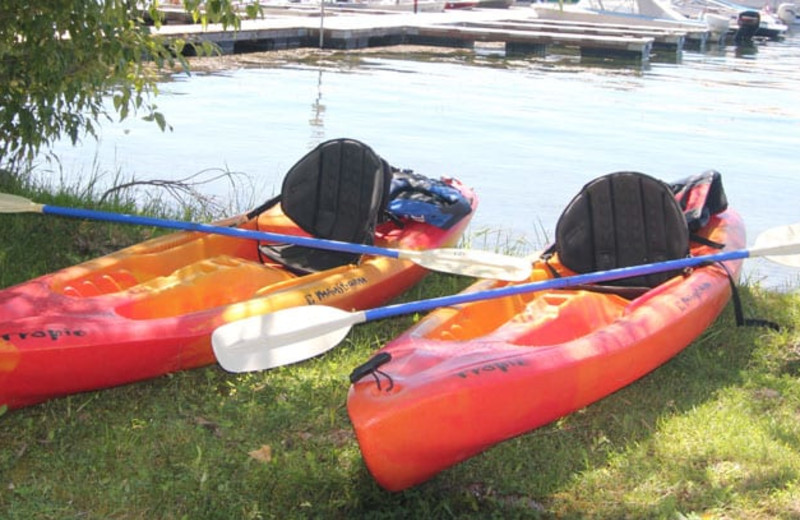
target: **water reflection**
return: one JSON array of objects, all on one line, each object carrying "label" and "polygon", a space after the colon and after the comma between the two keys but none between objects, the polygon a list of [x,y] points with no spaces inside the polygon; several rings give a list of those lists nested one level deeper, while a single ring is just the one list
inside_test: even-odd
[{"label": "water reflection", "polygon": [[735,46],[735,56],[738,58],[751,58],[755,57],[758,53],[758,47],[752,42],[748,42]]},{"label": "water reflection", "polygon": [[322,87],[323,69],[319,67],[317,77],[317,94],[312,105],[312,113],[309,122],[311,129],[311,138],[308,144],[310,150],[324,140],[324,114],[326,108],[322,101]]}]

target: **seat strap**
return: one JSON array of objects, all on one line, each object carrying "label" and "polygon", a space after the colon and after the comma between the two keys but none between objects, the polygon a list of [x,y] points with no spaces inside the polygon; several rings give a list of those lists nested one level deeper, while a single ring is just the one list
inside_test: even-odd
[{"label": "seat strap", "polygon": [[728,278],[732,292],[731,297],[737,326],[752,326],[765,327],[778,332],[781,331],[780,325],[774,322],[768,320],[757,318],[745,318],[743,308],[737,285],[734,278],[727,266],[723,263],[718,263],[724,270]]}]

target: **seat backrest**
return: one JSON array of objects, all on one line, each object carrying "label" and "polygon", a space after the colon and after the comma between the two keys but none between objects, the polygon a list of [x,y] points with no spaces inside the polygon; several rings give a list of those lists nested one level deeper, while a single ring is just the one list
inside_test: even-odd
[{"label": "seat backrest", "polygon": [[323,142],[302,158],[286,173],[281,192],[283,210],[297,225],[315,237],[358,243],[371,241],[379,215],[384,210],[391,179],[391,174],[387,165],[368,145],[352,139],[337,139]]},{"label": "seat backrest", "polygon": [[[301,228],[314,237],[353,243],[372,243],[376,226],[386,207],[391,179],[391,172],[388,164],[367,145],[357,140],[342,138],[323,142],[299,160],[286,174],[281,190],[281,205],[284,212]],[[262,248],[264,253],[298,272],[311,272],[358,261],[359,255],[293,246],[286,246],[282,248],[271,248],[281,259]]]},{"label": "seat backrest", "polygon": [[[684,257],[689,254],[689,232],[684,215],[669,186],[658,180],[639,172],[618,172],[603,176],[588,183],[568,205],[560,217],[556,227],[556,250],[563,265],[577,273],[584,273],[664,261]],[[653,287],[678,274],[673,271],[615,281],[613,285]]]}]

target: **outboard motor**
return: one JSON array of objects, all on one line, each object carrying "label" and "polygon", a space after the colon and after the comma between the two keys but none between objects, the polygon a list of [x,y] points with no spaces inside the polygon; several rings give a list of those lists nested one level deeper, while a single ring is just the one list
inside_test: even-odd
[{"label": "outboard motor", "polygon": [[759,29],[761,19],[758,11],[750,10],[740,12],[737,19],[738,25],[738,29],[735,35],[734,40],[737,45],[742,44],[747,44],[751,43],[753,37]]}]

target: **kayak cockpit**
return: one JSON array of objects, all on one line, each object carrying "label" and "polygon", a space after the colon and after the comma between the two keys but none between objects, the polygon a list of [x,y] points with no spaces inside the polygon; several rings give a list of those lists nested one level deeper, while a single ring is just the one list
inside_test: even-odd
[{"label": "kayak cockpit", "polygon": [[600,329],[622,316],[630,301],[618,295],[601,293],[587,290],[559,290],[520,296],[477,302],[459,310],[450,317],[439,322],[438,326],[424,334],[427,339],[443,341],[467,341],[480,338],[485,341],[503,342],[520,346],[547,346],[571,341]]}]

